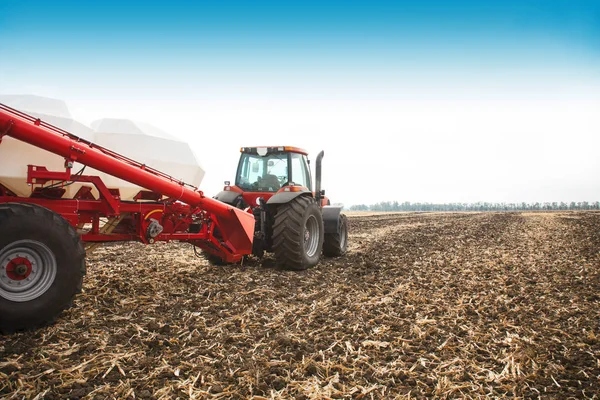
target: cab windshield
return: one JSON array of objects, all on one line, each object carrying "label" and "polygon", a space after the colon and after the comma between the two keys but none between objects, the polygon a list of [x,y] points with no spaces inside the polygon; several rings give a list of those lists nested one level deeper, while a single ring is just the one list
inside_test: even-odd
[{"label": "cab windshield", "polygon": [[242,189],[248,191],[259,191],[272,192],[277,191],[284,185],[288,183],[288,153],[283,153],[279,154],[275,153],[262,156],[254,154],[243,153],[240,162],[236,179],[236,185]]}]

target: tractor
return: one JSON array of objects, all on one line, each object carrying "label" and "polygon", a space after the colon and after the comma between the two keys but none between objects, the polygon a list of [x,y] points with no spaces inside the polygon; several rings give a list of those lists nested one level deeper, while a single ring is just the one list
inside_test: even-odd
[{"label": "tractor", "polygon": [[[319,152],[316,161],[316,172],[314,192],[312,182],[307,151],[296,147],[284,146],[274,147],[242,147],[234,185],[226,180],[224,190],[214,196],[217,200],[253,214],[255,223],[252,254],[260,258],[267,252],[273,252],[278,265],[284,269],[297,270],[304,270],[317,264],[322,253],[326,256],[334,257],[344,255],[347,250],[348,228],[346,215],[341,214],[342,206],[332,206],[321,187],[321,167],[324,151]],[[223,260],[214,254],[205,252],[205,257],[213,264],[223,264]]]}]

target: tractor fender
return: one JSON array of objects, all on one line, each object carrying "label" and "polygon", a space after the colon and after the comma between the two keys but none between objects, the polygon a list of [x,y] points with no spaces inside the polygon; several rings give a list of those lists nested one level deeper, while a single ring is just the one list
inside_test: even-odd
[{"label": "tractor fender", "polygon": [[307,191],[283,192],[279,192],[274,195],[267,201],[267,205],[275,205],[288,203],[297,197],[301,195],[312,194],[310,191],[306,190]]},{"label": "tractor fender", "polygon": [[242,194],[234,191],[221,191],[215,196],[214,197],[215,199],[227,204],[231,205],[235,207],[238,203],[241,198],[242,200]]},{"label": "tractor fender", "polygon": [[334,234],[338,233],[339,229],[340,215],[342,210],[342,206],[324,206],[322,209],[322,213],[324,225],[324,230],[325,234],[331,233]]}]

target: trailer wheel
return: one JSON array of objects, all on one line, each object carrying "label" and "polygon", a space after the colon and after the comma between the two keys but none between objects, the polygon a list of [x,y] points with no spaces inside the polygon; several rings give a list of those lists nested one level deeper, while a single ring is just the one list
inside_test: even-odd
[{"label": "trailer wheel", "polygon": [[51,323],[62,311],[70,306],[75,295],[81,290],[83,277],[85,273],[85,251],[79,236],[73,227],[61,216],[41,206],[17,203],[0,204],[0,333],[8,333],[40,327]]},{"label": "trailer wheel", "polygon": [[341,214],[339,218],[339,227],[338,232],[334,233],[325,234],[325,237],[323,247],[323,255],[330,257],[336,257],[341,256],[345,254],[347,250],[348,233],[347,218],[345,214]]},{"label": "trailer wheel", "polygon": [[279,206],[276,213],[273,228],[273,249],[278,264],[285,269],[296,270],[304,270],[317,264],[319,260],[323,244],[323,238],[324,226],[321,211],[313,198],[306,196],[299,196],[287,203]]}]

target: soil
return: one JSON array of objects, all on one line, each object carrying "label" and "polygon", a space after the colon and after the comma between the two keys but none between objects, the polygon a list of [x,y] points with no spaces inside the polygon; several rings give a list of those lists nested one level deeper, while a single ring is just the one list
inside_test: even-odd
[{"label": "soil", "polygon": [[54,325],[32,332],[0,337],[0,398],[35,399],[299,398],[479,398],[483,397],[556,398],[598,398],[600,386],[600,212],[555,212],[551,213],[412,213],[349,216],[350,252],[342,258],[326,258],[307,272],[280,271],[272,258],[246,260],[243,264],[215,267],[194,256],[189,244],[173,243],[145,246],[135,243],[109,244],[88,256],[88,270],[82,294]]}]

